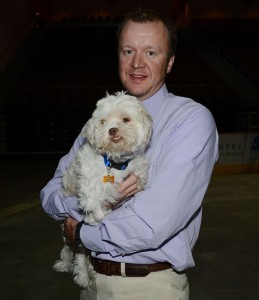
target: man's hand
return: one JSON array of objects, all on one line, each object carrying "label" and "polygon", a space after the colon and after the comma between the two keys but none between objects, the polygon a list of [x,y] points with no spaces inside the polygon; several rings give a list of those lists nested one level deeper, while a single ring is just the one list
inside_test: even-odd
[{"label": "man's hand", "polygon": [[121,196],[121,200],[124,200],[134,195],[137,191],[137,176],[134,174],[130,174],[128,178],[123,181],[117,188]]},{"label": "man's hand", "polygon": [[71,246],[74,246],[75,238],[75,234],[76,226],[78,223],[79,222],[69,217],[65,219],[64,224],[64,234],[66,238],[66,243]]}]

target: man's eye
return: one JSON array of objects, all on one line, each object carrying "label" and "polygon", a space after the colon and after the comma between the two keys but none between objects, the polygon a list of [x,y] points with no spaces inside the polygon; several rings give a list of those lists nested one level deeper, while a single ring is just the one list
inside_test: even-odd
[{"label": "man's eye", "polygon": [[123,54],[127,56],[129,56],[133,54],[133,50],[127,49],[123,51]]},{"label": "man's eye", "polygon": [[147,54],[148,57],[154,57],[156,53],[153,51],[148,51]]}]

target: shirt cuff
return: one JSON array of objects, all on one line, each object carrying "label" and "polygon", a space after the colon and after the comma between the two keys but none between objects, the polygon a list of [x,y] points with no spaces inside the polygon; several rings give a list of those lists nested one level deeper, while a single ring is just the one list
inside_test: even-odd
[{"label": "shirt cuff", "polygon": [[64,197],[64,196],[61,190],[59,193],[59,198],[60,200],[63,204],[63,211],[64,209],[66,213],[66,217],[68,216],[80,222],[82,219],[82,213],[78,206],[77,198],[75,197]]},{"label": "shirt cuff", "polygon": [[97,252],[103,252],[101,253],[107,252],[103,245],[103,242],[101,238],[101,229],[102,225],[100,224],[93,226],[85,224],[82,225],[80,232],[80,237],[82,241],[86,248],[92,251]]}]

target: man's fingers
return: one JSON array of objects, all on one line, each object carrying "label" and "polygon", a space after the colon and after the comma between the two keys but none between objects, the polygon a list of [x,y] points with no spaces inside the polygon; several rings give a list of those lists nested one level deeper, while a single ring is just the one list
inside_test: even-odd
[{"label": "man's fingers", "polygon": [[137,184],[135,184],[131,186],[124,191],[124,197],[127,198],[134,195],[137,191]]},{"label": "man's fingers", "polygon": [[137,178],[135,174],[130,174],[130,176],[122,182],[118,188],[118,190],[121,195],[122,199],[125,199],[133,195],[137,192]]}]

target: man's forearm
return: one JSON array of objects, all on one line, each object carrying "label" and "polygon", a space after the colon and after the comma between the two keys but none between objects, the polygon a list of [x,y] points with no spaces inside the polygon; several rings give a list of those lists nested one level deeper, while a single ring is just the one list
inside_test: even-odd
[{"label": "man's forearm", "polygon": [[74,245],[75,239],[75,235],[76,227],[79,222],[75,220],[70,217],[69,217],[65,219],[64,224],[64,232],[67,242],[67,244],[72,245]]}]

